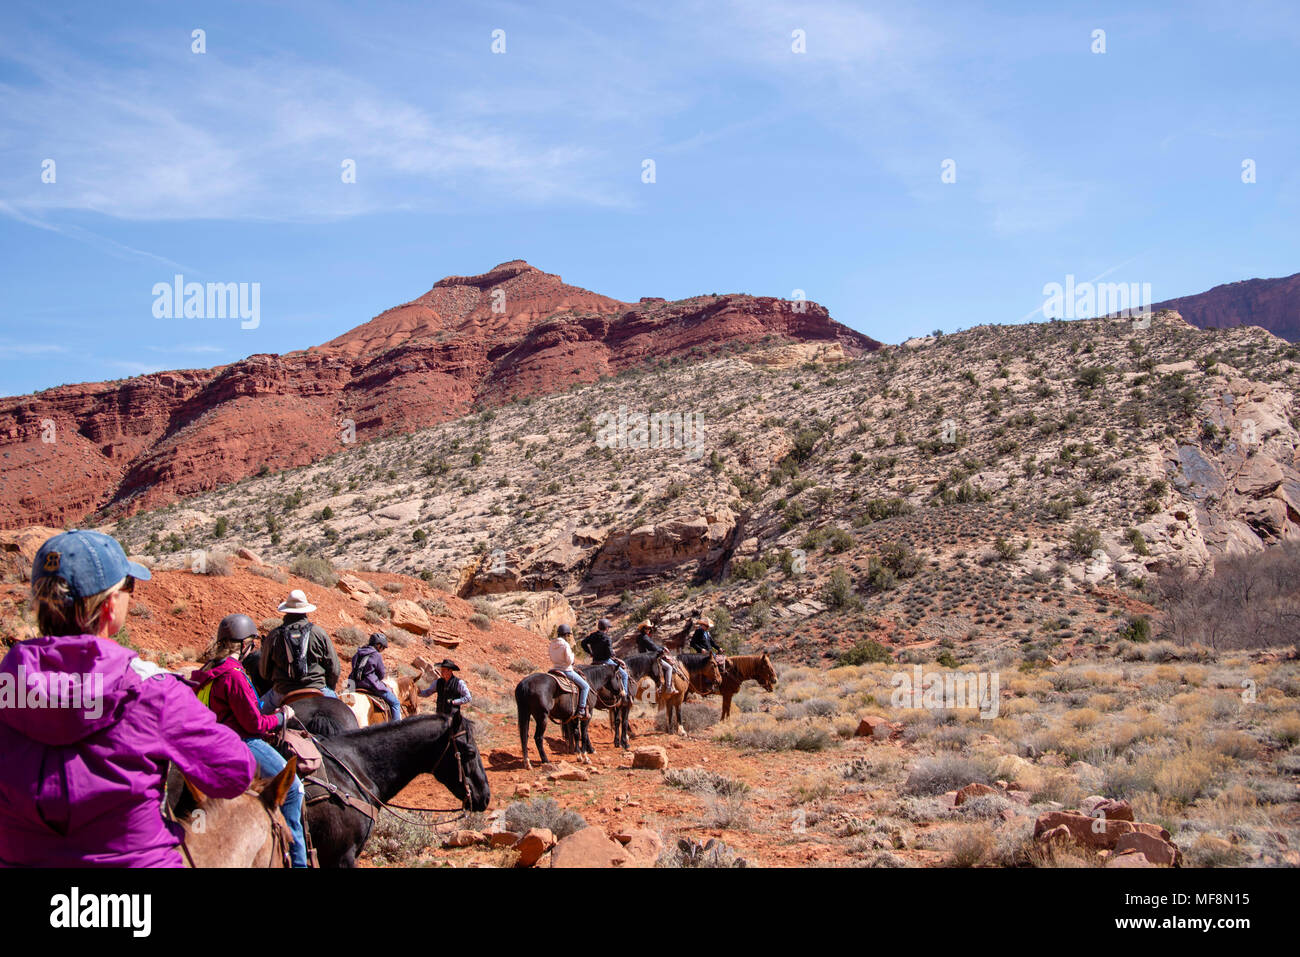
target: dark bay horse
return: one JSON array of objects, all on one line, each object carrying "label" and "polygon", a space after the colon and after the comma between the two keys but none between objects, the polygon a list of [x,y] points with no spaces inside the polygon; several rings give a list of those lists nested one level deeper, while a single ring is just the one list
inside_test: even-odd
[{"label": "dark bay horse", "polygon": [[[576,666],[591,686],[590,706],[609,712],[615,746],[626,750],[630,747],[630,703],[624,703],[621,682],[616,664],[608,663]],[[595,753],[588,737],[584,743],[586,750]],[[631,679],[629,674],[629,687]]]},{"label": "dark bay horse", "polygon": [[544,734],[548,718],[561,726],[565,746],[568,753],[580,755],[585,763],[590,763],[585,753],[589,750],[588,719],[576,717],[579,698],[578,692],[562,692],[556,678],[548,673],[538,673],[527,675],[518,683],[514,691],[522,754],[525,768],[532,768],[527,741],[530,721],[535,722],[536,727],[534,737],[540,760],[544,763],[548,761],[544,747]]},{"label": "dark bay horse", "polygon": [[311,695],[292,700],[288,703],[297,718],[311,734],[321,737],[332,737],[361,727],[353,710],[341,700],[323,695]]},{"label": "dark bay horse", "polygon": [[717,693],[722,683],[722,666],[713,654],[682,654],[678,656],[690,676],[690,693],[704,696]]},{"label": "dark bay horse", "polygon": [[[461,801],[467,811],[486,811],[491,799],[489,783],[473,736],[472,723],[457,715],[421,714],[398,722],[380,723],[317,742],[323,757],[321,769],[305,781],[304,823],[310,833],[321,867],[354,867],[378,817],[378,800],[389,801],[419,774],[430,773]],[[316,781],[322,777],[328,787]]]},{"label": "dark bay horse", "polygon": [[707,654],[676,655],[676,665],[673,688],[660,695],[659,705],[666,709],[665,717],[669,731],[675,728],[678,734],[686,735],[681,715],[682,705],[690,693],[709,693],[721,685],[722,673],[715,656]]},{"label": "dark bay horse", "polygon": [[730,712],[731,701],[745,680],[755,680],[769,693],[776,689],[777,676],[772,662],[767,652],[757,655],[743,655],[729,656],[723,669],[721,686],[722,702],[721,720],[728,720]]}]

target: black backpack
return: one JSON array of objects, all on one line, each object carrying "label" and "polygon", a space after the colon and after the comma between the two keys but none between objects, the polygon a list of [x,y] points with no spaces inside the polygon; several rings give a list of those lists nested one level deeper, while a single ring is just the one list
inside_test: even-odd
[{"label": "black backpack", "polygon": [[282,626],[282,640],[285,644],[289,678],[295,681],[304,679],[308,667],[307,654],[313,626],[310,621],[304,619]]}]

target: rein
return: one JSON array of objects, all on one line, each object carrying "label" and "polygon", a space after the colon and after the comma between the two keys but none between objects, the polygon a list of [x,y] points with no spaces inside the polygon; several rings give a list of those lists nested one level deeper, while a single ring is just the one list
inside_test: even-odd
[{"label": "rein", "polygon": [[[465,789],[467,796],[460,808],[425,808],[391,804],[386,802],[367,787],[349,765],[328,749],[322,740],[315,739],[318,748],[345,771],[352,781],[370,803],[362,808],[356,798],[329,782],[308,778],[304,780],[304,784],[315,784],[371,818],[372,822],[377,820],[377,813],[372,805],[377,804],[399,820],[416,827],[435,828],[467,817],[468,788]],[[418,821],[397,813],[397,810],[439,813],[461,812],[450,818],[434,822]],[[466,729],[462,727],[459,731],[448,735],[446,743],[432,767],[438,767],[457,739],[466,735]],[[465,783],[463,759],[458,748],[455,752],[459,779],[463,787]]]}]

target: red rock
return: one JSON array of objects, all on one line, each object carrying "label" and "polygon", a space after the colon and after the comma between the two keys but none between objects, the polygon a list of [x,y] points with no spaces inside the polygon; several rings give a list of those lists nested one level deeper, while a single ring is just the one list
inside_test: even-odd
[{"label": "red rock", "polygon": [[[128,512],[152,508],[250,476],[265,466],[278,470],[304,465],[381,435],[406,433],[467,414],[478,402],[490,407],[517,397],[547,394],[646,362],[729,345],[759,343],[766,337],[838,344],[851,353],[878,349],[879,343],[831,320],[825,308],[810,301],[797,313],[781,299],[740,295],[706,296],[670,303],[624,303],[572,285],[518,260],[477,276],[444,278],[427,292],[318,347],[281,355],[261,354],[215,369],[152,373],[121,381],[59,386],[38,395],[0,400],[0,527],[12,528],[35,524],[64,525],[112,503]],[[54,421],[56,442],[41,442],[45,419]],[[348,429],[339,408],[360,410]]]},{"label": "red rock", "polygon": [[556,846],[556,840],[554,835],[549,829],[541,828],[530,828],[518,841],[514,846],[519,851],[520,855],[517,866],[528,867],[533,866],[542,856]]},{"label": "red rock", "polygon": [[1178,312],[1186,322],[1204,329],[1251,325],[1258,326],[1293,342],[1300,340],[1300,321],[1294,304],[1300,297],[1300,273],[1289,277],[1272,279],[1252,279],[1220,285],[1204,292],[1154,304],[1151,310],[1169,309]]},{"label": "red rock", "polygon": [[563,838],[556,844],[551,853],[551,867],[556,868],[602,868],[626,866],[632,859],[623,846],[612,840],[599,827],[587,827]]},{"label": "red rock", "polygon": [[444,847],[453,848],[461,848],[483,843],[484,839],[484,835],[478,831],[463,829],[453,832],[444,842]]},{"label": "red rock", "polygon": [[1172,866],[1179,862],[1181,855],[1179,849],[1168,841],[1142,831],[1135,831],[1120,836],[1115,845],[1116,853],[1123,854],[1127,851],[1135,851],[1153,864]]},{"label": "red rock", "polygon": [[958,806],[975,797],[1000,793],[997,789],[991,786],[976,782],[972,782],[957,791],[954,801],[954,805]]},{"label": "red rock", "polygon": [[632,768],[637,769],[665,769],[669,767],[667,752],[663,747],[657,746],[637,747],[633,753],[633,759]]},{"label": "red rock", "polygon": [[432,626],[427,614],[419,605],[408,599],[398,599],[390,603],[391,621],[394,626],[402,628],[417,635],[422,635],[428,633]]},{"label": "red rock", "polygon": [[520,834],[508,831],[497,831],[489,833],[488,837],[490,845],[495,848],[502,847],[512,847],[516,845],[521,838]]},{"label": "red rock", "polygon": [[245,547],[241,547],[236,551],[237,556],[255,565],[260,566],[264,565],[264,563],[258,554]]},{"label": "red rock", "polygon": [[900,730],[900,726],[877,715],[869,715],[862,718],[855,732],[855,736],[879,739],[893,736]]},{"label": "red rock", "polygon": [[1148,868],[1156,866],[1149,861],[1142,853],[1131,853],[1115,856],[1109,859],[1104,866],[1107,868]]}]

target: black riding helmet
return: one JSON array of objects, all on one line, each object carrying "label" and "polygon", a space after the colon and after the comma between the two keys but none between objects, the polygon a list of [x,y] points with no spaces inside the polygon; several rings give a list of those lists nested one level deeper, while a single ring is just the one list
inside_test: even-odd
[{"label": "black riding helmet", "polygon": [[241,643],[251,638],[258,637],[259,633],[256,623],[248,615],[235,613],[224,617],[219,624],[217,634],[217,642],[233,644]]},{"label": "black riding helmet", "polygon": [[573,632],[571,626],[566,623],[562,623],[558,626],[557,633],[560,635],[569,635]]},{"label": "black riding helmet", "polygon": [[369,644],[377,648],[382,649],[386,648],[389,643],[387,636],[379,631],[370,635]]}]

